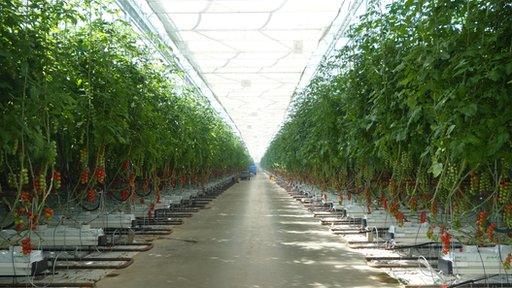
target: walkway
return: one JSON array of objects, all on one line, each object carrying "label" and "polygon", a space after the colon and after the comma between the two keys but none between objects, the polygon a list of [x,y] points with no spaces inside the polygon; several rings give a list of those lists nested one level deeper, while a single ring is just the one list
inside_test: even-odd
[{"label": "walkway", "polygon": [[156,240],[154,248],[147,252],[138,254],[135,258],[135,263],[126,269],[117,271],[118,276],[106,278],[98,283],[98,287],[174,287],[184,288],[206,287],[213,288],[246,287],[398,287],[396,283],[380,271],[371,269],[366,265],[362,256],[346,249],[339,239],[330,233],[328,228],[321,225],[281,188],[270,182],[266,176],[260,173],[256,178],[236,184],[215,200],[211,208],[197,213],[182,226],[175,229],[174,233],[164,239]]}]

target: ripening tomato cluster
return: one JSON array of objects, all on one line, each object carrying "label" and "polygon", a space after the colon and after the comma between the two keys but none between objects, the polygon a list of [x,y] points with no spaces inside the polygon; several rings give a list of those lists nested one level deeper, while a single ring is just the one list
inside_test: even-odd
[{"label": "ripening tomato cluster", "polygon": [[447,254],[449,253],[450,249],[451,241],[452,237],[443,227],[441,234],[442,252],[442,253]]},{"label": "ripening tomato cluster", "polygon": [[34,180],[33,178],[33,187],[35,192],[38,193],[44,193],[46,190],[46,178],[43,174],[39,174]]},{"label": "ripening tomato cluster", "polygon": [[55,169],[52,176],[53,180],[53,185],[56,190],[60,189],[62,184],[62,177],[60,172],[56,170]]},{"label": "ripening tomato cluster", "polygon": [[153,216],[154,211],[155,209],[155,205],[154,203],[150,203],[148,208],[147,215],[148,218],[152,218]]},{"label": "ripening tomato cluster", "polygon": [[33,248],[31,243],[31,239],[28,237],[27,237],[22,240],[21,241],[22,252],[24,255],[28,255],[32,252]]},{"label": "ripening tomato cluster", "polygon": [[507,227],[512,227],[512,204],[508,204],[510,205],[505,206],[503,218],[504,218],[504,221]]},{"label": "ripening tomato cluster", "polygon": [[105,168],[104,166],[101,166],[97,169],[96,174],[96,179],[98,182],[99,183],[104,184],[106,175]]},{"label": "ripening tomato cluster", "polygon": [[120,195],[121,201],[125,201],[128,200],[129,196],[130,196],[129,189],[126,188],[126,189],[121,190]]},{"label": "ripening tomato cluster", "polygon": [[97,193],[95,189],[91,188],[87,190],[86,199],[89,203],[95,203],[97,198]]},{"label": "ripening tomato cluster", "polygon": [[427,212],[425,211],[421,211],[419,217],[419,222],[422,224],[427,222]]},{"label": "ripening tomato cluster", "polygon": [[80,178],[80,183],[85,185],[86,184],[88,183],[89,179],[89,172],[88,168],[84,168],[81,173]]},{"label": "ripening tomato cluster", "polygon": [[52,218],[53,218],[54,214],[54,213],[53,209],[49,208],[50,207],[45,207],[43,210],[44,219],[45,217],[48,220]]},{"label": "ripening tomato cluster", "polygon": [[512,252],[509,252],[507,256],[503,262],[503,265],[506,270],[508,270],[512,268]]}]

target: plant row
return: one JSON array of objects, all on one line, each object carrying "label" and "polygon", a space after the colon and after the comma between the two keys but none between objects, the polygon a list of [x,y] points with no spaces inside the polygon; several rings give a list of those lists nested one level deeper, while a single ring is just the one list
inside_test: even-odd
[{"label": "plant row", "polygon": [[212,178],[235,172],[248,165],[250,159],[242,142],[210,106],[207,100],[191,87],[177,84],[176,78],[184,78],[181,71],[157,57],[157,50],[147,39],[134,32],[130,24],[118,19],[120,14],[104,1],[5,0],[0,2],[0,143],[0,190],[3,210],[12,211],[18,231],[36,227],[43,217],[51,218],[54,213],[47,200],[54,195],[63,196],[67,202],[96,201],[100,193],[109,193],[123,201],[133,198],[137,190],[147,194],[178,185],[200,185]]},{"label": "plant row", "polygon": [[429,211],[429,222],[446,230],[464,228],[473,241],[482,242],[510,241],[512,222],[512,138],[512,6],[509,1],[451,0],[425,1],[410,1],[400,0],[382,8],[379,1],[370,1],[367,12],[347,35],[348,44],[333,57],[324,61],[318,74],[305,90],[294,97],[289,118],[273,140],[262,160],[262,165],[289,178],[344,192],[349,197],[356,195],[370,207],[381,206],[403,220],[404,215],[401,211]]}]

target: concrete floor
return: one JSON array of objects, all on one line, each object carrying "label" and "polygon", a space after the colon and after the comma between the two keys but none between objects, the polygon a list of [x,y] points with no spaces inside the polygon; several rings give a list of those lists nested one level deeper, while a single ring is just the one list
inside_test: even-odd
[{"label": "concrete floor", "polygon": [[185,225],[176,227],[172,235],[155,241],[155,247],[150,251],[138,254],[135,258],[135,263],[126,269],[114,271],[112,275],[98,282],[98,287],[217,287],[221,288],[232,287],[398,287],[395,281],[389,278],[379,270],[369,268],[361,255],[349,251],[341,242],[338,237],[331,234],[328,228],[324,227],[282,189],[270,182],[264,174],[260,173],[256,178],[236,184],[216,199],[210,209],[203,210],[186,220]]}]

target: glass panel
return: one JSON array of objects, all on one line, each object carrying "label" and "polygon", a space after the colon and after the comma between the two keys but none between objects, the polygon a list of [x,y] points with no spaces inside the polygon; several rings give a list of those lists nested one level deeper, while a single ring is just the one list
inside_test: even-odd
[{"label": "glass panel", "polygon": [[223,30],[256,30],[266,23],[268,17],[268,13],[202,13],[201,21],[196,30],[204,30],[208,31]]},{"label": "glass panel", "polygon": [[213,1],[208,10],[208,12],[229,12],[233,13],[248,12],[270,12],[276,9],[283,4],[287,0],[250,0],[246,1],[240,0],[216,0],[218,1]]},{"label": "glass panel", "polygon": [[[154,11],[158,13],[164,13],[165,20],[174,25],[177,31],[171,31],[182,41],[178,45],[187,58],[196,65],[195,69],[200,72],[208,85],[237,125],[253,157],[258,161],[269,142],[285,117],[289,102],[301,79],[306,83],[315,72],[317,66],[323,55],[346,44],[343,38],[338,37],[338,32],[350,17],[354,18],[361,13],[362,0],[324,0],[318,1],[302,0],[152,0],[154,7],[162,7],[163,11]],[[335,44],[331,39],[341,38]]]},{"label": "glass panel", "polygon": [[206,9],[209,5],[211,1],[205,0],[174,0],[172,1],[162,1],[160,2],[166,13],[198,13]]}]

